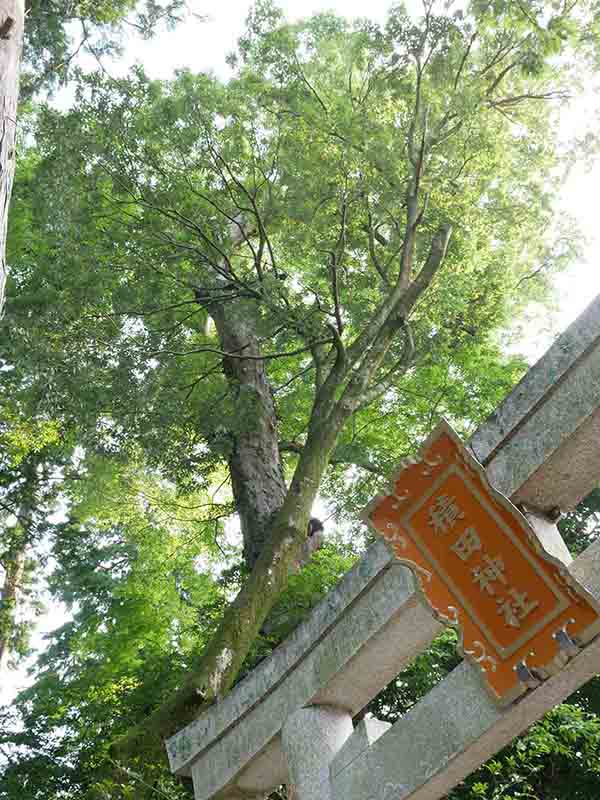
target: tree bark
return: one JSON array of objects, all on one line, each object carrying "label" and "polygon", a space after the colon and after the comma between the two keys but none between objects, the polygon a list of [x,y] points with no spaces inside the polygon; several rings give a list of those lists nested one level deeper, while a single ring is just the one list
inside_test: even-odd
[{"label": "tree bark", "polygon": [[277,422],[271,388],[268,382],[264,361],[260,359],[260,344],[257,335],[253,309],[249,303],[237,302],[209,304],[208,309],[215,323],[223,352],[233,353],[237,357],[224,357],[223,366],[234,400],[235,428],[231,433],[231,451],[228,458],[233,493],[240,520],[244,546],[244,562],[252,570],[261,552],[274,515],[283,505],[287,490],[278,445]]},{"label": "tree bark", "polygon": [[6,279],[6,242],[8,219],[8,212],[14,175],[15,161],[16,119],[19,87],[19,74],[23,40],[24,14],[24,0],[0,0],[0,317],[3,310]]}]

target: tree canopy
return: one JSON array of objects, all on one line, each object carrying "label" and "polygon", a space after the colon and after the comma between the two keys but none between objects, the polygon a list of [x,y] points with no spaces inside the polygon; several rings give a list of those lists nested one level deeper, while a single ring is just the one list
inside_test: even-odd
[{"label": "tree canopy", "polygon": [[0,119],[4,132],[0,140],[0,193],[2,209],[0,213],[0,315],[3,309],[7,268],[5,261],[6,235],[15,164],[15,151],[18,110],[42,92],[51,93],[81,72],[80,57],[87,54],[104,70],[103,59],[120,54],[125,31],[131,27],[146,39],[155,33],[160,21],[172,26],[178,18],[178,13],[184,6],[184,0],[99,0],[90,3],[86,0],[0,0],[0,62],[0,92],[4,99]]},{"label": "tree canopy", "polygon": [[[348,567],[366,541],[356,516],[401,456],[411,453],[443,414],[465,435],[491,412],[527,368],[523,359],[505,354],[498,335],[530,300],[548,300],[551,274],[571,261],[580,244],[572,222],[554,204],[566,171],[584,146],[559,137],[559,115],[596,65],[594,4],[473,0],[464,10],[427,0],[418,20],[396,6],[384,25],[322,13],[290,25],[271,2],[257,2],[231,61],[231,79],[182,70],[171,81],[152,81],[138,68],[125,78],[77,74],[76,102],[66,111],[39,102],[29,109],[20,146],[9,242],[10,282],[0,350],[5,418],[0,434],[7,446],[0,497],[8,519],[0,541],[8,563],[24,552],[47,574],[50,595],[72,607],[73,619],[54,634],[39,662],[36,682],[7,714],[3,744],[12,747],[0,797],[12,798],[26,784],[34,797],[175,796],[187,792],[165,773],[163,740],[224,694],[242,674],[267,653]],[[546,755],[561,752],[568,769],[587,770],[597,782],[595,705],[560,708],[456,795],[518,797],[548,780]],[[372,706],[390,718],[408,707],[455,658],[452,634],[447,634]],[[35,27],[48,63],[68,59],[63,16],[53,28]],[[314,553],[306,533],[315,502],[327,502],[326,545]],[[0,634],[17,655],[16,592],[0,611]],[[572,542],[580,547],[597,510],[593,499],[568,521]],[[93,25],[112,25],[132,4],[95,4]],[[32,59],[33,83],[45,69]],[[524,760],[522,779],[509,778]],[[161,9],[150,2],[150,22]]]},{"label": "tree canopy", "polygon": [[94,2],[63,0],[25,0],[26,23],[23,50],[24,67],[21,77],[20,102],[29,100],[42,89],[51,90],[66,82],[77,65],[77,57],[86,52],[99,62],[108,55],[114,56],[120,52],[124,32],[133,30],[146,37],[155,34],[157,23],[164,22],[174,24],[183,6],[181,0],[162,2],[155,0],[98,0]]}]

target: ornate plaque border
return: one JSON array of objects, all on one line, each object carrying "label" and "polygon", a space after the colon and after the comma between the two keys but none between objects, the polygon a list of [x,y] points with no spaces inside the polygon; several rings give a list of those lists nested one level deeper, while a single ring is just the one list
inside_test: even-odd
[{"label": "ornate plaque border", "polygon": [[[416,584],[427,605],[438,620],[459,630],[459,649],[466,658],[479,669],[487,690],[499,705],[505,705],[564,666],[579,650],[600,632],[600,605],[590,593],[573,578],[565,564],[545,550],[526,517],[505,496],[490,485],[484,468],[467,448],[449,423],[443,419],[422,446],[417,457],[403,460],[391,479],[389,493],[377,495],[363,511],[362,518],[375,533],[384,537],[398,561],[408,566],[416,577]],[[437,561],[410,521],[451,474],[458,475],[478,502],[513,543],[556,598],[556,607],[508,647],[501,646],[444,568]],[[534,657],[534,652],[528,653],[511,667],[514,672],[514,684],[508,691],[500,693],[494,686],[494,674],[502,662],[509,660],[538,636],[543,636],[553,620],[557,620],[552,657],[540,663],[527,664],[527,657]],[[372,517],[390,500],[398,521],[388,522],[383,531],[373,523]],[[434,581],[441,581],[454,602],[438,607],[432,597]],[[444,437],[448,437],[455,449],[453,460],[447,463],[437,451]],[[569,610],[583,611],[584,625],[579,624],[573,639],[566,626],[577,621],[569,616]],[[502,511],[507,512],[524,535],[525,545],[502,518]],[[416,496],[404,485],[414,479],[424,485]],[[417,559],[404,557],[403,552],[409,548],[409,541],[420,555]],[[475,639],[470,633],[473,627],[483,635]],[[536,559],[542,559],[543,567]],[[546,634],[545,650],[548,645]]]}]

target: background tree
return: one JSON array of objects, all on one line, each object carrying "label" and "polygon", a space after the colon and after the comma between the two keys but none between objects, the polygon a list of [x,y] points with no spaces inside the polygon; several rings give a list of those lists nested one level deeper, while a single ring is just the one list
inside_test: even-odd
[{"label": "background tree", "polygon": [[77,56],[85,54],[90,55],[102,67],[103,58],[121,55],[123,48],[124,37],[128,31],[147,38],[154,35],[160,25],[172,26],[180,20],[180,15],[185,9],[184,0],[99,0],[92,3],[66,0],[25,0],[26,28],[23,50],[24,68],[21,82],[20,103],[29,100],[41,90],[52,90],[69,80],[73,68],[77,66]]},{"label": "background tree", "polygon": [[[117,731],[125,732],[131,724],[144,719],[159,697],[167,697],[191,667],[199,640],[207,641],[215,629],[231,594],[237,591],[243,576],[236,550],[227,544],[219,518],[222,508],[200,493],[183,500],[155,474],[139,463],[117,466],[112,459],[93,457],[67,489],[70,500],[68,519],[47,529],[55,566],[49,577],[49,590],[54,602],[62,602],[73,610],[73,619],[54,632],[40,660],[36,683],[18,697],[17,708],[7,712],[0,739],[0,752],[5,759],[0,798],[15,798],[26,785],[29,797],[54,798],[68,791],[69,797],[114,796],[115,786],[106,774],[109,744]],[[279,624],[258,639],[245,668],[249,669],[278,643],[315,602],[334,586],[351,564],[351,555],[344,555],[344,548],[328,546],[321,550],[301,577],[295,576],[279,605]],[[121,775],[135,798],[143,795],[149,785],[175,799],[183,792],[160,760],[142,775]],[[220,533],[215,540],[215,519]]]},{"label": "background tree", "polygon": [[[27,104],[40,91],[50,92],[67,82],[80,54],[90,53],[101,67],[103,58],[120,54],[124,29],[129,25],[145,38],[153,35],[160,21],[172,26],[177,19],[177,12],[183,8],[182,0],[160,3],[155,0],[106,0],[90,3],[67,0],[7,0],[0,3],[0,96],[2,100],[0,150],[0,318],[3,312],[6,275],[5,251],[8,220],[17,145],[17,106]],[[15,621],[19,615],[18,600],[23,593],[27,577],[31,578],[34,561],[28,563],[26,553],[35,538],[26,532],[33,530],[33,522],[25,522],[27,516],[19,511],[18,524],[8,527],[12,532],[3,536],[2,566],[4,574],[0,600],[0,670],[7,662],[10,654],[25,653],[27,623],[16,625]],[[41,467],[27,466],[31,478],[19,487],[30,486],[28,506],[39,504],[38,512],[32,508],[32,513],[37,515],[44,505],[32,487],[32,481]],[[22,436],[24,431],[20,422],[12,433],[9,429],[13,421],[10,412],[5,419],[4,437]],[[76,41],[73,34],[75,24],[80,28],[80,39]],[[34,450],[46,441],[42,435],[33,446]],[[19,75],[21,58],[25,63],[23,74]],[[25,17],[27,21],[26,37],[22,34]],[[3,475],[3,480],[16,480],[15,474],[10,479]],[[20,458],[18,463],[24,468],[26,463]],[[17,226],[24,222],[14,220]]]},{"label": "background tree", "polygon": [[24,413],[17,387],[7,369],[0,393],[0,675],[11,664],[28,653],[29,632],[37,614],[41,608],[36,586],[38,567],[34,554],[40,545],[48,525],[48,518],[56,508],[59,493],[61,473],[70,456],[71,450],[66,437],[61,440],[60,432],[54,420]]},{"label": "background tree", "polygon": [[[132,26],[146,38],[155,32],[157,23],[164,20],[170,25],[177,19],[176,15],[183,5],[183,0],[170,0],[164,4],[156,0],[97,0],[90,2],[83,0],[0,0],[0,123],[2,130],[0,143],[0,317],[3,311],[6,276],[6,242],[8,215],[14,172],[17,131],[17,105],[28,101],[42,89],[51,90],[68,79],[71,67],[80,53],[89,53],[100,63],[105,55],[115,55],[120,51],[121,35],[124,25]],[[72,32],[75,25],[80,27],[80,39],[75,39]],[[21,76],[21,60],[24,60],[25,68]]]},{"label": "background tree", "polygon": [[245,579],[209,637],[198,637],[174,695],[155,695],[157,708],[114,747],[118,758],[156,765],[162,757],[162,740],[229,689],[251,653],[265,619],[283,593],[303,547],[316,494],[348,486],[338,512],[352,508],[390,461],[411,451],[443,411],[463,431],[485,417],[521,373],[523,362],[503,357],[493,333],[530,298],[544,296],[547,274],[539,265],[561,266],[573,252],[566,219],[556,219],[551,203],[572,153],[556,140],[559,108],[594,63],[585,4],[576,10],[542,3],[480,2],[450,16],[428,1],[418,23],[396,8],[383,29],[365,20],[354,25],[327,13],[290,26],[270,3],[257,6],[232,63],[236,75],[228,82],[185,72],[169,83],[150,82],[140,71],[120,82],[96,74],[81,82],[76,108],[66,113],[43,108],[15,196],[23,226],[15,230],[10,317],[14,340],[6,362],[20,366],[26,352],[31,391],[46,412],[77,428],[81,441],[125,462],[135,457],[177,487],[179,495],[208,489],[226,468],[243,539]]}]

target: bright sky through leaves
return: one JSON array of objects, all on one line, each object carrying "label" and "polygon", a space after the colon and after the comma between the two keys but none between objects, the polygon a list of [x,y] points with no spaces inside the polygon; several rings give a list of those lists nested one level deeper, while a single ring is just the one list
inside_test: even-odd
[{"label": "bright sky through leaves", "polygon": [[[244,28],[245,20],[253,0],[188,0],[189,16],[174,32],[162,34],[149,41],[140,41],[132,36],[127,45],[125,57],[121,63],[110,67],[111,72],[125,73],[134,63],[141,63],[152,78],[169,79],[177,68],[187,67],[193,71],[213,71],[225,79],[230,73],[226,59]],[[600,290],[600,242],[597,219],[597,188],[600,183],[600,165],[591,170],[582,164],[574,168],[565,187],[560,205],[579,221],[587,242],[584,259],[556,278],[558,309],[548,317],[546,309],[531,309],[531,315],[515,333],[517,339],[510,349],[524,354],[532,361],[536,360],[547,348],[555,336],[574,320]],[[320,11],[330,10],[350,18],[363,16],[383,23],[392,1],[385,0],[277,0],[289,20],[301,17]],[[583,134],[586,127],[598,129],[594,122],[600,115],[598,87],[590,87],[584,99],[577,100],[564,122],[566,135]],[[422,7],[421,0],[406,0],[409,12],[419,14]],[[461,2],[454,2],[453,9],[460,8]]]},{"label": "bright sky through leaves", "polygon": [[[186,67],[194,71],[212,70],[225,79],[229,73],[225,58],[242,32],[252,0],[188,0],[189,18],[174,31],[144,42],[132,38],[128,44],[126,56],[120,65],[111,67],[111,71],[125,73],[132,64],[141,63],[152,78],[168,79],[177,68]],[[536,360],[547,348],[555,336],[574,320],[600,290],[600,242],[597,219],[597,188],[600,183],[600,165],[589,171],[582,163],[574,168],[565,187],[560,205],[578,220],[586,238],[587,245],[584,259],[557,277],[557,310],[548,317],[546,309],[532,308],[530,317],[516,330],[511,350],[525,354],[532,361]],[[382,22],[392,2],[386,0],[277,0],[290,20],[320,11],[329,10],[348,17],[367,17]],[[564,123],[566,135],[572,135],[575,130],[581,135],[586,127],[594,128],[599,109],[598,90],[590,87],[586,97],[577,101]],[[406,4],[410,12],[418,14],[422,7],[421,0],[407,0]],[[454,2],[453,8],[460,8],[460,2]]]}]

